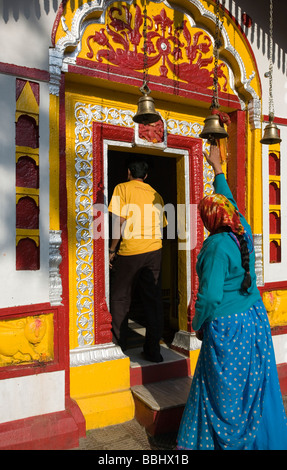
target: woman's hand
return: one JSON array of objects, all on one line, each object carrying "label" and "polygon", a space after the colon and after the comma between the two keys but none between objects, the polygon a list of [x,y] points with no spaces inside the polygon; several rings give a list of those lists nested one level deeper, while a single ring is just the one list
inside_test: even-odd
[{"label": "woman's hand", "polygon": [[211,165],[214,171],[215,175],[222,173],[221,158],[220,153],[220,149],[218,145],[210,145],[210,152],[208,155],[207,152],[203,152],[206,159],[209,165]]}]

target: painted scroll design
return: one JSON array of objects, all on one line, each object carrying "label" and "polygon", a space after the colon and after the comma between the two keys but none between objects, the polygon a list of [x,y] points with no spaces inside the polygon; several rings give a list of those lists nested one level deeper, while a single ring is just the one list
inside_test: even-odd
[{"label": "painted scroll design", "polygon": [[[75,130],[75,200],[76,222],[76,279],[77,301],[77,324],[78,346],[92,345],[94,341],[94,302],[93,241],[92,233],[93,217],[93,178],[92,145],[92,128],[93,122],[98,122],[127,127],[134,127],[133,116],[133,111],[105,107],[77,102],[75,106],[75,117],[76,121]],[[166,122],[168,133],[198,138],[202,128],[201,124],[169,119]],[[203,172],[204,176],[204,193],[207,194],[212,191],[213,174],[211,168],[205,163]],[[206,148],[206,142],[203,140],[203,147]]]},{"label": "painted scroll design", "polygon": [[59,267],[62,261],[62,257],[60,252],[60,248],[62,243],[61,230],[50,230],[49,235],[49,298],[51,306],[61,305],[62,301],[62,281]]},{"label": "painted scroll design", "polygon": [[92,154],[91,129],[86,123],[86,113],[76,107],[75,113],[76,119],[75,138],[75,146],[76,198],[75,202],[76,206],[76,262],[77,296],[77,323],[78,345],[81,346],[92,344],[94,339],[93,324],[93,261],[92,256],[93,252],[92,247],[92,209],[93,203],[92,194]]},{"label": "painted scroll design", "polygon": [[[168,78],[169,74],[174,78],[200,87],[211,88],[213,84],[213,48],[211,39],[206,32],[191,28],[187,20],[183,20],[179,26],[174,25],[174,19],[168,17],[166,8],[162,8],[159,14],[147,16],[146,44],[147,52],[146,62],[149,69],[154,66],[158,66],[157,74],[163,78]],[[86,38],[87,53],[85,58],[102,63],[107,63],[117,66],[139,71],[143,69],[145,63],[143,42],[144,16],[140,7],[137,3],[133,9],[125,5],[118,7],[112,7],[107,10],[106,27],[96,30]],[[221,80],[218,87],[223,91],[227,91],[227,78],[222,69],[227,66],[221,61],[218,68],[218,76]],[[94,43],[103,48],[95,51]]]},{"label": "painted scroll design", "polygon": [[93,216],[93,173],[92,140],[92,125],[94,121],[129,127],[133,127],[134,123],[132,119],[133,115],[132,111],[104,107],[97,105],[88,105],[81,103],[76,103],[75,108],[76,127],[75,128],[75,186],[76,228],[76,277],[77,299],[77,329],[78,345],[82,346],[94,344],[94,298],[93,294],[94,286],[93,259],[93,238],[92,234]]}]

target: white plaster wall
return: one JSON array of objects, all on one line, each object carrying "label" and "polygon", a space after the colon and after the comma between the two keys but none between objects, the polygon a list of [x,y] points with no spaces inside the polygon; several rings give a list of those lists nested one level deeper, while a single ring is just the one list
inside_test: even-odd
[{"label": "white plaster wall", "polygon": [[40,115],[39,119],[40,131],[40,148],[39,152],[40,182],[40,270],[34,271],[16,271],[16,204],[15,171],[16,158],[15,153],[15,104],[16,100],[15,77],[0,74],[0,100],[1,104],[0,121],[0,242],[0,262],[1,308],[20,305],[48,302],[49,298],[49,177],[49,97],[48,84],[40,83]]},{"label": "white plaster wall", "polygon": [[287,335],[285,334],[281,334],[283,335],[278,335],[272,336],[273,343],[275,356],[276,362],[277,365],[287,363]]},{"label": "white plaster wall", "polygon": [[60,0],[0,0],[0,41],[1,45],[0,52],[0,62],[12,64],[44,70],[48,70],[48,51],[51,44],[51,33],[57,10],[60,5]]},{"label": "white plaster wall", "polygon": [[[241,26],[250,43],[257,63],[263,91],[262,108],[263,114],[268,115],[269,80],[264,77],[264,73],[269,71],[269,0],[262,1],[258,0],[226,0],[225,5]],[[274,44],[273,57],[273,79],[274,85],[273,90],[275,110],[275,115],[282,118],[287,118],[287,54],[286,31],[287,3],[277,0],[273,0],[273,40]],[[251,28],[245,27],[242,22],[242,13],[246,12],[252,19],[253,23]]]},{"label": "white plaster wall", "polygon": [[5,379],[0,381],[0,400],[1,404],[0,413],[0,423],[4,423],[26,418],[65,410],[65,371],[52,372],[15,378]]}]

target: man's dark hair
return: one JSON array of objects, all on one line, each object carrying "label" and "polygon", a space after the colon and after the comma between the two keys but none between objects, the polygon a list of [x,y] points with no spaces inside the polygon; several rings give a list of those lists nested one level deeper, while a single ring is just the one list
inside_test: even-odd
[{"label": "man's dark hair", "polygon": [[142,160],[131,160],[128,164],[128,168],[130,171],[133,177],[133,178],[137,178],[144,179],[148,172],[148,165],[146,161]]}]

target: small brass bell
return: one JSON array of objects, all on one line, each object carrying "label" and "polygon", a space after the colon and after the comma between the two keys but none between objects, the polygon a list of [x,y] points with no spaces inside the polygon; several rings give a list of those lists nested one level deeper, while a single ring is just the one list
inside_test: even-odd
[{"label": "small brass bell", "polygon": [[273,122],[274,116],[270,114],[269,117],[269,122],[265,128],[263,138],[259,141],[263,144],[271,145],[274,144],[280,143],[282,140],[279,135],[279,131],[277,127]]},{"label": "small brass bell", "polygon": [[137,123],[147,125],[159,121],[161,118],[158,112],[155,111],[154,102],[153,98],[148,95],[151,91],[145,82],[145,85],[139,89],[145,95],[141,97],[138,102],[138,110],[134,117],[133,116],[133,121]]},{"label": "small brass bell", "polygon": [[228,134],[225,130],[223,124],[222,126],[220,122],[219,115],[217,114],[212,114],[206,118],[204,122],[204,127],[199,137],[203,139],[207,139],[209,142],[214,143],[216,140],[229,137],[228,136]]}]

